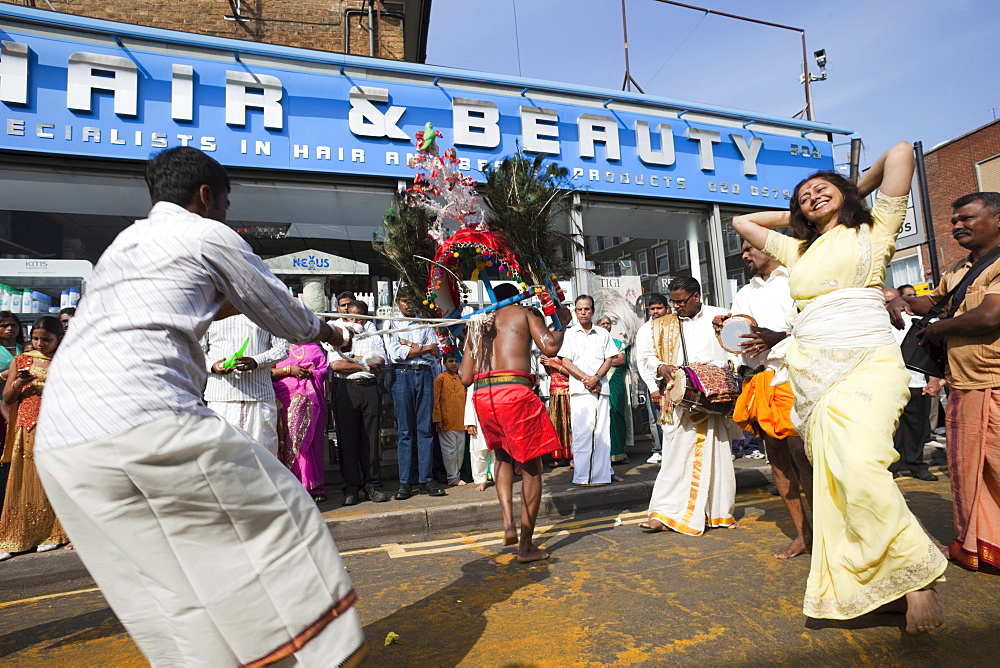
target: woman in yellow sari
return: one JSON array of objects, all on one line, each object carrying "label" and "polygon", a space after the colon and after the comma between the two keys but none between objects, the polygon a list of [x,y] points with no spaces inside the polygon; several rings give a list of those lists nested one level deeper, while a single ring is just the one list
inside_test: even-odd
[{"label": "woman in yellow sari", "polygon": [[[792,416],[814,466],[814,535],[810,570],[804,602],[804,614],[816,618],[851,619],[890,604],[906,606],[906,631],[913,633],[928,631],[943,623],[934,583],[944,573],[947,561],[913,516],[887,468],[897,456],[893,446],[894,429],[908,398],[908,376],[892,333],[882,293],[886,266],[895,251],[895,240],[904,219],[914,162],[912,146],[903,141],[881,156],[856,186],[836,173],[821,171],[796,186],[788,212],[769,211],[735,217],[732,227],[747,241],[788,268],[790,289],[800,311],[786,355],[795,402]],[[880,192],[870,213],[862,198],[878,188]],[[791,225],[795,239],[775,231]]]}]

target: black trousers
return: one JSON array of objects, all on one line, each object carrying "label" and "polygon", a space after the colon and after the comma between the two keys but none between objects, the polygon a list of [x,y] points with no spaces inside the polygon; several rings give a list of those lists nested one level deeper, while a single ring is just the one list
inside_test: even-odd
[{"label": "black trousers", "polygon": [[381,487],[380,474],[380,437],[379,424],[381,412],[381,393],[377,384],[359,385],[335,377],[333,392],[334,412],[340,452],[340,468],[344,483],[344,494]]},{"label": "black trousers", "polygon": [[914,473],[927,470],[928,466],[924,461],[924,446],[930,435],[929,419],[932,397],[923,393],[923,388],[909,388],[910,398],[900,418],[899,425],[894,436],[894,447],[900,455],[899,459],[890,466],[890,471],[897,472],[907,469]]}]

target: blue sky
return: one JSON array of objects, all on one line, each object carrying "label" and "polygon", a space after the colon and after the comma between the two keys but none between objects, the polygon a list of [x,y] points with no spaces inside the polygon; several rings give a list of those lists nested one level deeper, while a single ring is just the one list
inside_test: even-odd
[{"label": "blue sky", "polygon": [[[685,0],[690,4],[805,29],[812,72],[812,51],[824,48],[828,56],[828,80],[812,84],[816,119],[852,128],[864,141],[863,167],[898,140],[923,141],[925,150],[1000,117],[1000,4],[995,0],[846,0],[819,2],[780,0]],[[647,0],[626,0],[632,74],[647,94],[791,117],[804,107],[799,33],[735,20]],[[427,63],[620,90],[624,72],[620,1],[610,0],[433,0]],[[837,150],[838,162],[845,160],[846,147]]]}]

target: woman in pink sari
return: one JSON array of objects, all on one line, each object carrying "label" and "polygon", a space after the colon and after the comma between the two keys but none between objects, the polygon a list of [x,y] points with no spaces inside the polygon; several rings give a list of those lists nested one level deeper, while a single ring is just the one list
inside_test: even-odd
[{"label": "woman in pink sari", "polygon": [[271,373],[279,411],[278,425],[279,443],[279,458],[301,482],[317,503],[326,501],[323,452],[324,435],[326,431],[327,411],[325,384],[329,372],[326,354],[318,344],[308,343],[303,345],[291,344],[289,357],[272,368]]}]

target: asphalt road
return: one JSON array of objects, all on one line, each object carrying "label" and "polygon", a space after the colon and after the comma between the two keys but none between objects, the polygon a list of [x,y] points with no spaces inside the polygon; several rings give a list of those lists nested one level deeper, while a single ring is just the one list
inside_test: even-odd
[{"label": "asphalt road", "polygon": [[[947,626],[928,636],[914,638],[904,633],[902,615],[873,615],[847,622],[818,622],[801,616],[801,598],[809,565],[807,556],[784,563],[773,558],[772,551],[786,543],[791,528],[779,499],[759,492],[738,497],[739,530],[719,529],[697,538],[672,533],[644,534],[635,526],[642,518],[641,507],[595,514],[544,527],[543,542],[554,558],[531,565],[519,565],[494,531],[421,536],[392,543],[373,541],[340,545],[360,596],[359,608],[371,649],[368,665],[385,666],[645,664],[724,665],[798,664],[908,666],[995,665],[1000,648],[996,610],[1000,607],[1000,576],[967,572],[953,565],[940,588]],[[0,663],[7,666],[31,666],[53,661],[65,666],[143,666],[141,657],[71,553],[23,556],[0,565]],[[945,477],[934,484],[905,478],[898,481],[914,511],[937,541],[950,540],[951,510],[948,483]],[[383,645],[389,631],[399,635],[395,643]]]}]

